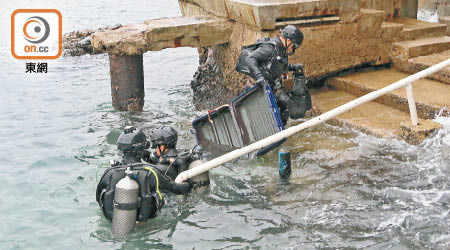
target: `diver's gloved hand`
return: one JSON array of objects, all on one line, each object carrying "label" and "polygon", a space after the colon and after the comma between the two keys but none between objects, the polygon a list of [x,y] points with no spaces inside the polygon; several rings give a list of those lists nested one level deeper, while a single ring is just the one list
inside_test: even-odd
[{"label": "diver's gloved hand", "polygon": [[267,81],[264,77],[260,77],[256,79],[256,85],[262,87],[266,86],[264,85],[267,84]]},{"label": "diver's gloved hand", "polygon": [[301,72],[303,75],[304,69],[304,68],[302,64],[289,64],[288,67],[289,71],[297,72]]},{"label": "diver's gloved hand", "polygon": [[274,94],[275,92],[277,96],[278,94],[278,92],[282,91],[283,87],[282,82],[278,79],[274,82],[273,86],[271,86],[273,91],[274,91]]},{"label": "diver's gloved hand", "polygon": [[172,192],[176,194],[184,194],[188,193],[191,189],[192,188],[191,184],[187,182],[179,183],[171,182],[172,188]]},{"label": "diver's gloved hand", "polygon": [[155,152],[149,152],[148,150],[148,154],[145,154],[145,160],[150,163],[153,164],[154,164],[158,163],[159,159],[159,158]]},{"label": "diver's gloved hand", "polygon": [[197,188],[210,185],[210,180],[208,179],[209,180],[199,181],[195,181],[191,179],[188,179],[187,181],[189,184],[191,188],[191,191],[197,189]]}]

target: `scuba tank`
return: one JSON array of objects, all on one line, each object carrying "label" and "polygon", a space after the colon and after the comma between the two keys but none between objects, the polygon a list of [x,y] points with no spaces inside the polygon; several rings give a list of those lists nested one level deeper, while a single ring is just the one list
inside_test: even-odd
[{"label": "scuba tank", "polygon": [[139,186],[137,182],[131,178],[132,171],[128,167],[125,172],[126,176],[117,183],[115,187],[115,192],[113,206],[112,230],[112,234],[116,237],[124,237],[133,229],[136,224],[137,216],[138,200],[138,196]]},{"label": "scuba tank", "polygon": [[134,163],[136,164],[112,166],[105,171],[100,180],[97,186],[96,199],[106,219],[112,222],[112,227],[113,235],[122,236],[131,230],[135,225],[136,221],[140,222],[144,222],[156,217],[158,213],[164,204],[164,199],[159,190],[161,185],[157,177],[158,173],[149,165],[141,163]]}]

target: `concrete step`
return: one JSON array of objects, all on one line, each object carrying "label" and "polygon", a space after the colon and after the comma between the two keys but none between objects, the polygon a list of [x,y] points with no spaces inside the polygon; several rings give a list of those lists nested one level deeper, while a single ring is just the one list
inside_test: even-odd
[{"label": "concrete step", "polygon": [[[347,92],[358,97],[387,86],[408,76],[410,76],[393,68],[366,72],[361,72],[350,74],[345,76],[332,78],[327,80],[327,84],[339,90]],[[450,107],[450,85],[445,84],[434,80],[422,79],[413,84],[413,92],[419,117],[426,119],[432,119],[442,109],[446,107]],[[405,89],[403,88],[382,96],[374,101],[397,109],[401,111],[409,113],[409,108]]]},{"label": "concrete step", "polygon": [[404,58],[407,59],[414,57],[428,55],[445,51],[450,49],[450,37],[446,36],[441,36],[443,37],[438,37],[426,38],[418,40],[398,42],[392,44],[391,52],[391,56]]},{"label": "concrete step", "polygon": [[439,37],[446,36],[447,30],[447,25],[439,23],[435,23],[423,21],[415,19],[405,18],[397,18],[390,20],[390,22],[403,25],[403,29],[402,29],[400,37],[401,41],[407,41],[420,39],[432,37]]},{"label": "concrete step", "polygon": [[[407,62],[405,63],[394,65],[403,71],[411,73],[416,73],[432,66],[448,59],[450,59],[450,50],[426,56],[415,57],[407,60]],[[450,66],[444,69],[428,77],[428,78],[440,81],[444,83],[450,84]]]},{"label": "concrete step", "polygon": [[450,49],[450,37],[446,36],[427,38],[418,40],[399,42],[393,43],[389,52],[391,58],[393,62],[396,67],[403,68],[407,67],[407,65],[401,65],[407,63],[410,58],[429,55],[442,52]]},{"label": "concrete step", "polygon": [[[373,102],[369,102],[344,113],[328,121],[328,123],[344,126],[348,126],[369,134],[379,137],[386,138],[395,138],[403,140],[411,144],[419,144],[431,134],[443,126],[430,120],[425,120],[419,119],[419,126],[412,126],[409,114],[381,104]],[[348,102],[355,100],[357,97],[346,92],[327,89],[311,90],[312,101],[315,113],[323,113],[331,110]]]},{"label": "concrete step", "polygon": [[[410,116],[409,114],[381,104],[373,102],[369,102],[342,114],[330,120],[331,124],[348,126],[369,134],[379,137],[386,138],[394,138],[401,139],[402,132],[400,128],[402,123],[410,123]],[[346,92],[333,90],[322,89],[322,90],[311,92],[312,100],[315,110],[320,113],[324,113],[353,100],[357,98],[357,97]]]},{"label": "concrete step", "polygon": [[400,41],[401,34],[404,27],[404,25],[399,23],[388,22],[384,21],[381,25],[382,38],[382,42],[385,43],[390,43]]}]

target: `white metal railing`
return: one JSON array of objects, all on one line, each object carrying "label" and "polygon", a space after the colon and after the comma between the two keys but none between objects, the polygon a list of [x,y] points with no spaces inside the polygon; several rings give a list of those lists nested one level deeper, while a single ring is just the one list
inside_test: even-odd
[{"label": "white metal railing", "polygon": [[298,125],[291,127],[252,144],[242,148],[233,151],[204,163],[194,168],[180,173],[177,177],[175,181],[179,183],[209,170],[244,155],[267,146],[273,143],[293,135],[301,130],[320,124],[349,110],[380,97],[388,93],[403,87],[406,87],[411,116],[413,125],[417,125],[418,123],[417,113],[413,96],[411,84],[420,79],[429,76],[446,67],[450,66],[450,59],[447,60],[426,69],[396,82],[379,90],[372,92],[347,103],[323,114]]},{"label": "white metal railing", "polygon": [[406,90],[408,102],[409,108],[412,124],[414,126],[418,125],[418,117],[416,108],[416,104],[414,99],[412,87],[411,83],[409,83],[405,88]]}]

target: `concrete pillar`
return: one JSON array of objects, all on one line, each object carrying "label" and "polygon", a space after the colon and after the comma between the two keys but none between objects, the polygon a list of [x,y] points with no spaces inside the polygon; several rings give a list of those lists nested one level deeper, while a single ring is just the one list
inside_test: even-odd
[{"label": "concrete pillar", "polygon": [[400,5],[400,10],[399,17],[417,19],[418,5],[418,0],[401,0]]},{"label": "concrete pillar", "polygon": [[111,90],[113,107],[117,110],[122,111],[142,111],[144,103],[144,84],[143,61],[143,55],[131,56],[125,55],[109,54],[111,83]]}]

